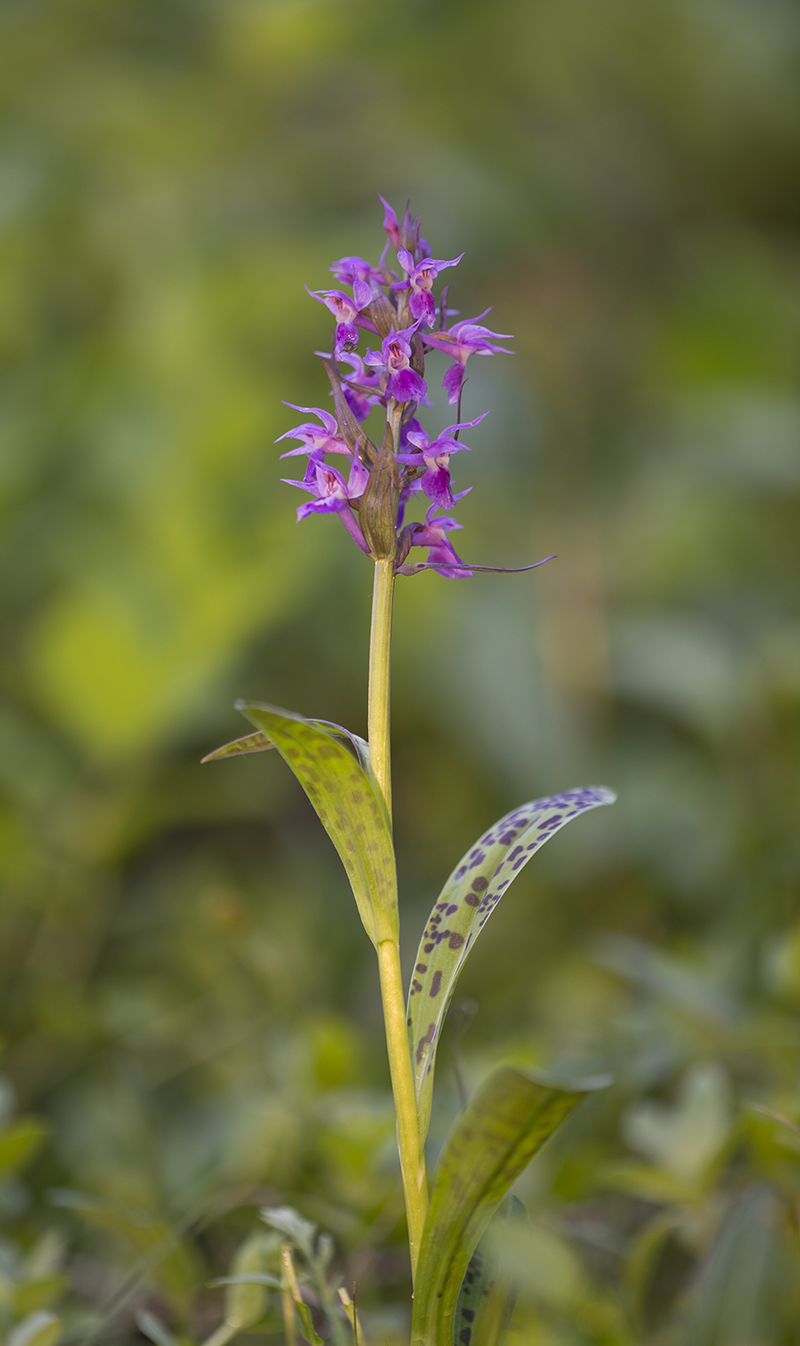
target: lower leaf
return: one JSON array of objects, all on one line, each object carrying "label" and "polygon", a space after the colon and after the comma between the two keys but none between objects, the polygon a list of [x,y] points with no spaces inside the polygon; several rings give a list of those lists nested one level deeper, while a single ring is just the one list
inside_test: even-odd
[{"label": "lower leaf", "polygon": [[535,1078],[509,1065],[497,1069],[484,1083],[454,1125],[443,1150],[424,1230],[417,1273],[412,1326],[412,1346],[452,1346],[455,1308],[465,1273],[479,1240],[502,1198],[542,1145],[591,1090],[606,1086],[608,1078],[588,1080],[567,1086]]}]

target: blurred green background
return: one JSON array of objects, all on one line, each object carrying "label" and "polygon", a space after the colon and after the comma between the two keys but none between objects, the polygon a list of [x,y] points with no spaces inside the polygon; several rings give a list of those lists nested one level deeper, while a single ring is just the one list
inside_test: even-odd
[{"label": "blurred green background", "polygon": [[[258,1203],[290,1202],[333,1233],[378,1341],[401,1339],[407,1280],[375,968],[339,863],[289,772],[269,755],[199,767],[200,755],[245,730],[233,698],[256,697],[364,730],[370,566],[330,518],[297,525],[273,441],[297,419],[280,401],[328,405],[315,350],[329,342],[326,314],[303,290],[326,285],[330,261],[353,252],[376,262],[383,243],[379,190],[400,210],[410,195],[435,256],[467,255],[451,279],[451,304],[516,335],[516,356],[470,362],[464,414],[493,409],[457,463],[463,557],[508,566],[559,553],[542,571],[454,582],[427,573],[398,583],[394,677],[396,819],[408,960],[442,880],[473,839],[514,803],[592,780],[616,787],[621,800],[562,833],[523,875],[478,944],[459,991],[479,1007],[459,1051],[473,1082],[498,1058],[576,1069],[612,1068],[618,1081],[522,1183],[539,1252],[522,1255],[515,1340],[536,1343],[661,1341],[744,1346],[797,1342],[798,1136],[751,1104],[800,1118],[800,788],[800,399],[800,12],[790,0],[410,0],[403,7],[338,0],[5,0],[0,11],[0,308],[3,559],[0,819],[3,1102],[9,1125],[50,1131],[23,1178],[6,1162],[0,1309],[7,1323],[32,1303],[2,1285],[68,1274],[74,1339],[133,1340],[132,1309],[145,1302],[190,1335],[219,1320],[219,1293],[201,1289],[253,1227]],[[452,1038],[442,1051],[433,1154],[456,1107]],[[190,1234],[168,1261],[140,1260],[170,1226]],[[441,394],[429,425],[451,420]]]}]

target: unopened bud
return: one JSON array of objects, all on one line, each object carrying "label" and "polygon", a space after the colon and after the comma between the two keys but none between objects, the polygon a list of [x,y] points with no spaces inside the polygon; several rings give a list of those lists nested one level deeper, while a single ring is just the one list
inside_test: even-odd
[{"label": "unopened bud", "polygon": [[399,245],[414,254],[419,241],[420,219],[410,214],[410,200],[406,206],[399,228]]}]

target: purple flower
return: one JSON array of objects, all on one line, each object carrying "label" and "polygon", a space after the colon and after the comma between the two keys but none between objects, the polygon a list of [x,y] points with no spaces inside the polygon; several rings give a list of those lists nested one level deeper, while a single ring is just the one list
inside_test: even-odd
[{"label": "purple flower", "polygon": [[363,551],[369,554],[369,550],[360,527],[350,507],[350,501],[360,499],[369,479],[369,472],[354,453],[347,483],[337,469],[320,461],[310,461],[304,481],[282,480],[312,494],[316,498],[297,507],[297,519],[298,523],[313,513],[337,513],[345,527]]},{"label": "purple flower", "polygon": [[369,284],[374,277],[381,284],[384,279],[380,270],[371,266],[365,259],[357,256],[349,256],[336,261],[328,268],[340,283],[346,283],[353,286],[358,282]]},{"label": "purple flower", "polygon": [[447,392],[450,406],[457,402],[463,384],[466,362],[471,354],[484,355],[513,352],[496,344],[498,339],[513,339],[512,334],[498,334],[479,324],[479,318],[483,318],[491,310],[487,309],[478,318],[457,323],[448,331],[437,332],[424,336],[426,344],[438,348],[454,358],[455,362],[447,371],[441,387]]},{"label": "purple flower", "polygon": [[287,402],[283,404],[296,410],[313,414],[323,423],[321,427],[310,422],[301,424],[293,429],[287,431],[276,439],[276,444],[289,437],[300,441],[301,446],[281,455],[282,458],[304,454],[314,459],[321,459],[327,453],[350,453],[348,446],[339,435],[338,426],[335,418],[330,412],[318,408],[301,406]]},{"label": "purple flower", "polygon": [[410,367],[412,349],[409,338],[415,334],[420,324],[418,320],[412,326],[396,331],[394,327],[383,341],[380,353],[369,350],[364,358],[365,365],[384,367],[387,377],[386,394],[400,402],[420,401],[427,396],[426,384],[422,377]]},{"label": "purple flower", "polygon": [[313,292],[307,289],[309,295],[325,305],[334,316],[336,320],[335,358],[340,358],[342,352],[355,348],[358,344],[359,332],[356,323],[357,316],[370,304],[372,297],[371,288],[366,282],[356,279],[354,286],[354,299],[339,290],[322,290]]},{"label": "purple flower", "polygon": [[426,512],[425,523],[412,526],[414,530],[411,545],[429,547],[427,563],[439,573],[447,577],[462,578],[473,577],[473,571],[465,566],[456,553],[448,538],[448,533],[463,528],[453,517],[444,517],[434,518],[434,513],[437,507],[432,504]]},{"label": "purple flower", "polygon": [[463,257],[464,253],[451,260],[433,259],[428,257],[415,264],[414,258],[408,250],[401,247],[398,251],[398,259],[407,273],[407,280],[391,288],[396,289],[410,288],[409,309],[413,319],[426,321],[429,328],[433,328],[436,320],[436,307],[432,292],[432,287],[441,270],[457,265]]},{"label": "purple flower", "polygon": [[447,427],[434,441],[430,441],[426,432],[420,428],[407,432],[407,438],[420,452],[398,453],[397,460],[405,465],[419,466],[421,457],[426,469],[420,480],[421,488],[433,504],[444,509],[452,509],[456,499],[453,495],[450,482],[449,461],[451,454],[470,447],[453,438],[452,432],[474,427],[486,416],[488,412],[467,423],[457,423]]}]

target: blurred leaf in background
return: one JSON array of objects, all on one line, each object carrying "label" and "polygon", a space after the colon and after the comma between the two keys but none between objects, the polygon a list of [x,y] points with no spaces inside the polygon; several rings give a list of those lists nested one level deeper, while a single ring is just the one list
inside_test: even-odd
[{"label": "blurred leaf in background", "polygon": [[[493,304],[492,324],[517,335],[514,360],[471,362],[464,413],[494,408],[458,464],[466,556],[498,566],[559,554],[538,573],[449,584],[430,574],[400,581],[395,671],[397,829],[408,961],[436,891],[470,841],[516,802],[599,778],[620,791],[615,815],[584,819],[537,858],[486,932],[459,989],[480,1005],[462,1052],[472,1084],[497,1060],[617,1072],[618,1088],[522,1179],[535,1230],[570,1273],[556,1306],[522,1284],[514,1330],[537,1342],[728,1341],[732,1313],[751,1343],[779,1342],[794,1301],[755,1273],[792,1264],[799,1190],[795,1133],[749,1104],[798,1120],[800,642],[800,305],[800,16],[790,0],[410,1],[401,12],[357,0],[6,0],[0,15],[0,508],[3,560],[0,708],[0,960],[5,1061],[23,1116],[44,1117],[52,1135],[29,1169],[0,1187],[8,1235],[27,1255],[55,1220],[69,1246],[76,1303],[110,1304],[133,1265],[131,1247],[43,1195],[65,1187],[147,1229],[177,1230],[191,1295],[170,1299],[146,1264],[114,1332],[133,1333],[137,1309],[197,1338],[220,1322],[220,1292],[200,1290],[254,1230],[258,1204],[290,1204],[336,1236],[369,1331],[402,1340],[406,1277],[377,993],[368,947],[334,857],[295,784],[270,754],[199,767],[202,754],[239,732],[233,698],[263,699],[364,731],[369,569],[333,523],[297,527],[273,440],[293,423],[281,399],[314,406],[328,395],[311,352],[328,344],[320,308],[306,297],[337,256],[380,253],[380,191],[397,206],[411,195],[435,256],[467,251],[449,298],[466,318]],[[433,1158],[458,1105],[445,1034],[431,1143]],[[726,1276],[748,1303],[718,1307]],[[700,1108],[703,1145],[688,1124]]]}]

